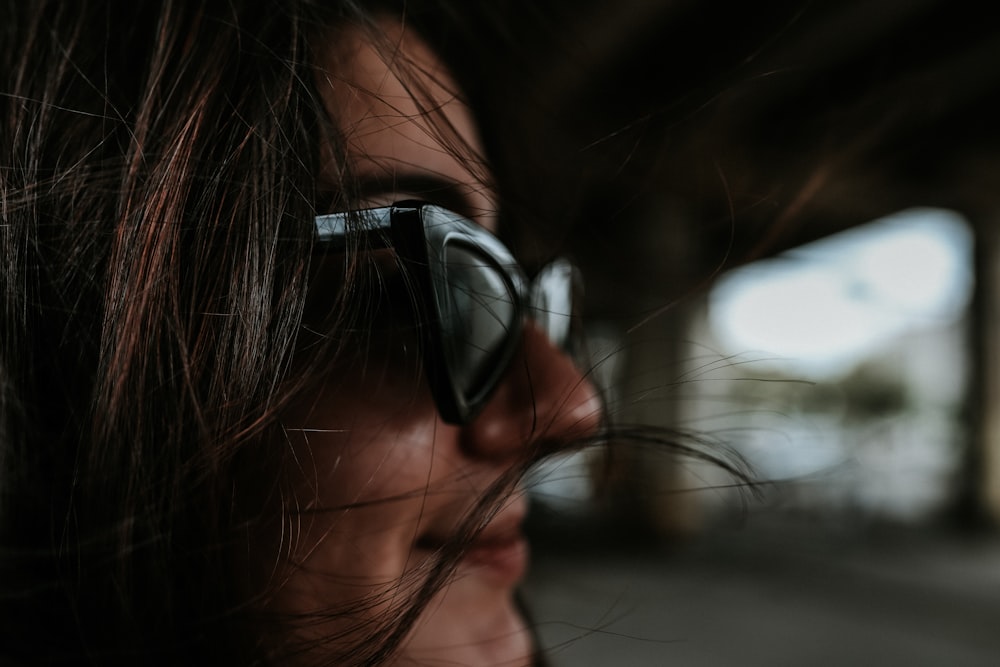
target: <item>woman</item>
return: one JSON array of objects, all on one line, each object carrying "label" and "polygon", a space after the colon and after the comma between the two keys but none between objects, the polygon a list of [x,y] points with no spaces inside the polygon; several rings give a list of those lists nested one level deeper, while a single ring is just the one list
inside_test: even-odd
[{"label": "woman", "polygon": [[[2,156],[3,335],[0,362],[0,664],[420,664],[525,665],[534,660],[530,631],[513,598],[528,557],[519,527],[527,508],[517,484],[524,470],[545,453],[596,438],[601,415],[597,394],[560,347],[563,312],[549,318],[495,237],[500,203],[474,121],[446,67],[400,12],[346,2],[195,6],[191,3],[4,3]],[[566,270],[559,264],[536,293],[562,299]]]}]

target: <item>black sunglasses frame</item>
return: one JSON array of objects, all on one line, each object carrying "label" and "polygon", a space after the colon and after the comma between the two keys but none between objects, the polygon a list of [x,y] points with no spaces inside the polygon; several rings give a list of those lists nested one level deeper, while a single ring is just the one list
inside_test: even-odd
[{"label": "black sunglasses frame", "polygon": [[[361,234],[370,249],[392,247],[415,289],[419,310],[418,327],[422,338],[425,373],[440,416],[448,423],[460,425],[470,422],[485,405],[507,371],[520,343],[529,299],[526,275],[503,243],[484,228],[444,208],[422,202],[406,201],[383,207],[316,216],[317,248],[326,251],[346,251],[348,235]],[[461,387],[455,371],[450,367],[445,322],[461,320],[462,313],[452,312],[446,257],[448,246],[460,247],[480,258],[502,279],[512,302],[512,317],[501,343],[490,355],[485,376],[479,378],[474,387]]]}]

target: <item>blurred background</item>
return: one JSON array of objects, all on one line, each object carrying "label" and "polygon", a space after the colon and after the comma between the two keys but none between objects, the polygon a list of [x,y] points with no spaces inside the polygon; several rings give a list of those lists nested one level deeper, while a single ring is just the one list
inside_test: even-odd
[{"label": "blurred background", "polygon": [[747,484],[710,461],[675,455],[665,445],[614,443],[608,452],[583,452],[555,459],[530,481],[535,567],[524,591],[554,665],[1000,665],[1000,488],[1000,33],[987,4],[924,0],[747,3],[681,0],[500,0],[466,18],[461,32],[442,27],[439,39],[468,69],[459,73],[482,115],[511,215],[532,224],[512,241],[529,264],[557,248],[574,256],[585,270],[589,362],[617,423],[656,425],[675,442],[749,469],[756,483]]}]

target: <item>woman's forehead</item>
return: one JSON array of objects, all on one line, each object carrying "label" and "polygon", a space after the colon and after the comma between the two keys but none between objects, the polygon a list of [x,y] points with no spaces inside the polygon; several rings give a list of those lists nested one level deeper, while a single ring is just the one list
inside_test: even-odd
[{"label": "woman's forehead", "polygon": [[[340,34],[336,49],[323,58],[319,86],[324,102],[345,136],[348,162],[354,175],[368,192],[381,191],[385,198],[420,197],[423,193],[410,191],[399,184],[421,182],[450,184],[463,194],[467,210],[459,212],[476,217],[483,224],[492,226],[495,208],[477,127],[469,109],[457,93],[457,85],[443,63],[420,36],[396,22],[385,20],[379,24],[383,31],[377,43],[369,33],[359,28],[349,28]],[[391,203],[373,194],[371,204]]]}]

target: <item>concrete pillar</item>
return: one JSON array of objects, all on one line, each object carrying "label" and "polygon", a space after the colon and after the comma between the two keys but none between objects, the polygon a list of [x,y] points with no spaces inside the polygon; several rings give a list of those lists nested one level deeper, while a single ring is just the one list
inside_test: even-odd
[{"label": "concrete pillar", "polygon": [[[634,301],[629,313],[618,320],[623,360],[618,372],[619,381],[615,393],[616,401],[612,408],[614,422],[650,427],[652,433],[664,434],[678,426],[680,381],[685,374],[689,320],[693,306],[700,304],[700,294],[676,286],[697,284],[690,272],[703,269],[697,235],[690,217],[669,201],[651,201],[642,214],[645,226],[641,245],[637,245],[634,261],[648,272],[647,291],[642,301]],[[643,444],[632,446],[626,443],[612,445],[615,450],[611,457],[618,482],[611,490],[620,508],[652,535],[668,539],[696,532],[701,522],[698,494],[683,492],[692,482],[686,478],[682,461],[667,445]]]},{"label": "concrete pillar", "polygon": [[976,237],[975,266],[976,286],[970,314],[972,368],[969,407],[969,421],[972,429],[971,446],[967,453],[964,484],[959,503],[960,520],[967,524],[983,524],[1000,525],[1000,230],[980,216],[974,223]]}]

